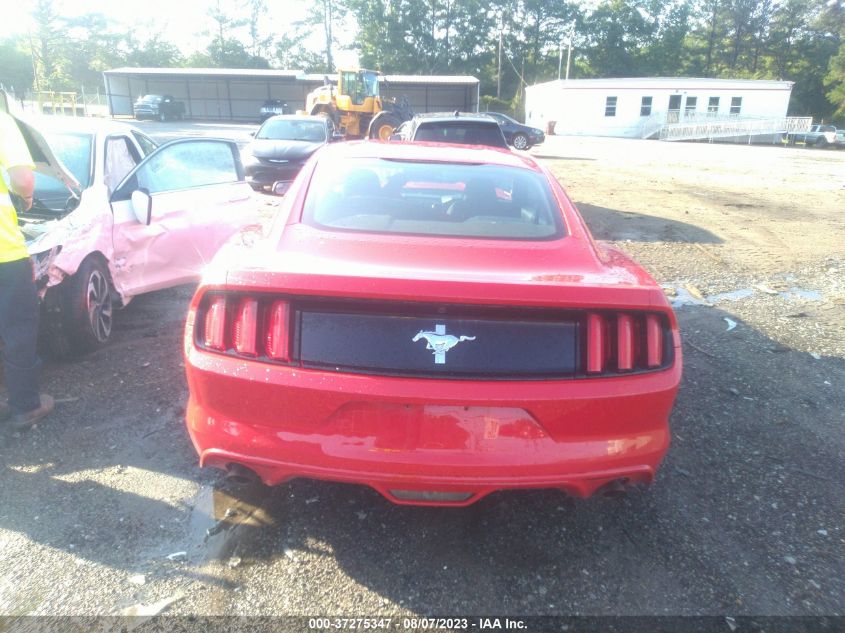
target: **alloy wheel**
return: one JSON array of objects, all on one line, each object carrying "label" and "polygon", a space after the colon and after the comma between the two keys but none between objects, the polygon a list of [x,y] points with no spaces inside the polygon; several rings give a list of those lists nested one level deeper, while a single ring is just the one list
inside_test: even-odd
[{"label": "alloy wheel", "polygon": [[92,333],[100,343],[105,343],[109,338],[112,327],[112,318],[113,308],[108,279],[99,271],[95,270],[89,275],[86,296],[87,306]]},{"label": "alloy wheel", "polygon": [[521,134],[517,134],[513,139],[513,146],[517,149],[522,150],[527,149],[528,145],[528,141],[526,137]]}]

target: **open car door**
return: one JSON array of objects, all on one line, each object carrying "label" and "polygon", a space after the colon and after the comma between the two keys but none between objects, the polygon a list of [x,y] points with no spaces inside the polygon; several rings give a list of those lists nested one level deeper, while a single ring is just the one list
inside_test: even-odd
[{"label": "open car door", "polygon": [[203,268],[227,239],[244,227],[257,222],[257,204],[245,179],[236,144],[228,139],[178,139],[159,147],[134,168],[116,188],[110,198],[114,219],[113,234],[115,287],[126,297],[199,279]]}]

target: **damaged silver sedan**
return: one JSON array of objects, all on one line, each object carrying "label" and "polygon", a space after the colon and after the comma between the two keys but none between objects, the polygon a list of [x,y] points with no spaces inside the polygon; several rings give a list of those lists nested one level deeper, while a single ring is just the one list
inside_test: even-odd
[{"label": "damaged silver sedan", "polygon": [[136,295],[198,280],[205,264],[231,235],[258,221],[256,201],[246,183],[236,144],[228,140],[196,138],[173,141],[159,147],[138,129],[121,122],[63,117],[42,117],[35,122],[16,116],[36,163],[36,186],[32,208],[18,217],[34,262],[36,280],[42,299],[42,332],[45,351],[59,357],[87,353],[106,343],[111,336],[114,308],[125,306]]}]

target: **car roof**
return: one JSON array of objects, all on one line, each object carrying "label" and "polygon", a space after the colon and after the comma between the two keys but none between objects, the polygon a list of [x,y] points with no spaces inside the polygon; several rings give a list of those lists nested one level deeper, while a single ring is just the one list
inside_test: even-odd
[{"label": "car roof", "polygon": [[37,128],[52,132],[71,132],[97,134],[124,133],[131,131],[137,131],[143,133],[138,127],[116,120],[87,117],[53,116],[47,115],[29,119]]},{"label": "car roof", "polygon": [[329,120],[326,116],[312,115],[281,114],[283,115],[276,115],[266,120],[286,120],[309,121],[327,122]]},{"label": "car roof", "polygon": [[444,112],[440,113],[425,113],[419,114],[414,117],[420,123],[434,121],[438,122],[445,121],[461,121],[480,122],[486,124],[494,121],[484,113]]},{"label": "car roof", "polygon": [[538,164],[528,156],[516,154],[506,149],[477,145],[464,145],[409,141],[405,142],[377,141],[371,140],[330,144],[323,149],[320,156],[333,160],[356,158],[373,158],[391,160],[400,160],[424,162],[445,162],[475,164],[479,163],[531,169],[538,172],[542,171]]}]

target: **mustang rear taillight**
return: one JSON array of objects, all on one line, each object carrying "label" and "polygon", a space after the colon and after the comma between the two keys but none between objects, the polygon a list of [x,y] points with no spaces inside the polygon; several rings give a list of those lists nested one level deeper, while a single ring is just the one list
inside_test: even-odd
[{"label": "mustang rear taillight", "polygon": [[270,305],[269,312],[269,317],[265,335],[265,348],[267,356],[275,360],[289,361],[289,341],[290,337],[289,324],[289,318],[290,310],[289,303],[282,301],[275,301]]},{"label": "mustang rear taillight", "polygon": [[621,312],[617,313],[589,313],[586,317],[586,347],[585,370],[588,375],[613,374],[657,369],[663,367],[671,360],[668,355],[665,340],[668,335],[668,324],[662,315],[650,313]]},{"label": "mustang rear taillight", "polygon": [[196,338],[198,344],[206,349],[249,358],[263,358],[286,362],[290,359],[290,311],[288,302],[281,300],[270,300],[250,295],[212,294],[204,299],[200,306],[200,318],[196,321],[202,324],[203,328]]},{"label": "mustang rear taillight", "polygon": [[204,322],[204,336],[203,341],[205,346],[212,349],[221,351],[225,349],[226,301],[225,297],[219,296],[214,298],[207,307]]},{"label": "mustang rear taillight", "polygon": [[257,331],[258,303],[257,299],[249,297],[244,297],[239,300],[232,328],[233,332],[232,340],[235,351],[239,354],[249,356],[257,356]]}]

